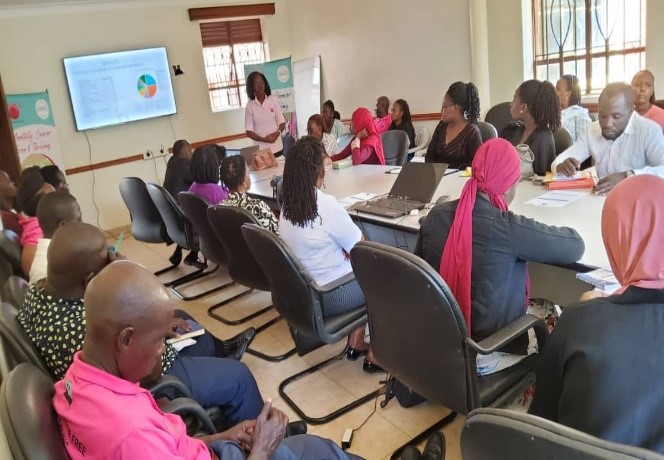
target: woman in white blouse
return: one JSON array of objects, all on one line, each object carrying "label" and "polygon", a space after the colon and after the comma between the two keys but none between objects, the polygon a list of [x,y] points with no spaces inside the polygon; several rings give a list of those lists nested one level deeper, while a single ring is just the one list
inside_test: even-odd
[{"label": "woman in white blouse", "polygon": [[561,112],[561,124],[569,133],[575,142],[586,130],[591,121],[588,110],[580,105],[581,99],[581,91],[577,76],[572,75],[563,75],[556,84],[556,90],[559,99]]}]

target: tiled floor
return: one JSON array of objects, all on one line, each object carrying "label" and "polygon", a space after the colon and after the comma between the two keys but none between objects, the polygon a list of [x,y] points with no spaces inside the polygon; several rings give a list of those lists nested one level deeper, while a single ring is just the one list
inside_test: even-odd
[{"label": "tiled floor", "polygon": [[[404,409],[393,399],[384,409],[378,404],[374,413],[359,431],[355,432],[350,451],[369,459],[379,459],[388,458],[394,450],[449,413],[444,407],[426,402],[414,408]],[[288,389],[288,393],[309,415],[320,416],[351,401],[380,387],[378,382],[385,374],[368,375],[362,372],[361,360],[354,362],[343,359],[323,371],[294,382]],[[341,352],[346,343],[340,343],[319,348],[303,357],[295,355],[279,363],[270,363],[247,354],[242,358],[254,374],[264,398],[273,398],[275,406],[284,411],[291,420],[298,420],[297,416],[278,395],[278,385],[282,380]],[[209,306],[242,291],[243,287],[233,287],[188,303],[177,299],[175,307],[185,310],[195,317],[209,332],[221,338],[229,338],[242,330],[244,326],[228,326],[209,317],[206,312]],[[131,259],[141,263],[151,270],[155,271],[168,265],[168,257],[173,250],[165,246],[144,244],[129,237],[123,241],[121,252]],[[372,400],[347,414],[329,423],[321,425],[309,425],[309,433],[327,437],[339,443],[345,429],[358,427],[373,411],[376,402]],[[282,321],[257,335],[251,347],[269,354],[280,354],[293,347],[293,343],[285,323]],[[270,293],[257,292],[224,306],[219,313],[227,317],[236,318],[270,304]],[[459,450],[459,438],[464,418],[458,415],[456,420],[444,429],[447,446],[447,459],[461,458]],[[201,281],[184,290],[188,295],[219,283],[228,278],[222,274],[207,281]],[[276,314],[272,310],[251,323],[258,326]],[[175,277],[187,269],[179,269],[160,277],[165,281]]]}]

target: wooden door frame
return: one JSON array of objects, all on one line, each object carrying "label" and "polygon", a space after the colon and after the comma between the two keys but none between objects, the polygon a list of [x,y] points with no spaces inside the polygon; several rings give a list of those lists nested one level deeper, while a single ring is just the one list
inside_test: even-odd
[{"label": "wooden door frame", "polygon": [[0,77],[0,169],[5,170],[15,183],[19,183],[22,168],[20,162],[9,112],[9,105],[7,102],[1,76]]}]

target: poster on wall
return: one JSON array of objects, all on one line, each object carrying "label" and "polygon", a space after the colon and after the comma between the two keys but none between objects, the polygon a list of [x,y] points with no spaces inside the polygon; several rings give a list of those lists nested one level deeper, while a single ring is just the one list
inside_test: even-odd
[{"label": "poster on wall", "polygon": [[57,165],[64,171],[64,166],[61,155],[49,96],[48,92],[39,92],[37,93],[6,95],[7,104],[16,142],[20,162],[23,169],[35,165],[40,167],[53,164]]},{"label": "poster on wall", "polygon": [[291,61],[291,57],[259,64],[244,65],[244,70],[246,77],[255,70],[264,74],[270,86],[273,95],[278,99],[282,111],[287,121],[285,131],[297,139],[297,119],[295,109],[295,101],[293,85],[293,75]]}]

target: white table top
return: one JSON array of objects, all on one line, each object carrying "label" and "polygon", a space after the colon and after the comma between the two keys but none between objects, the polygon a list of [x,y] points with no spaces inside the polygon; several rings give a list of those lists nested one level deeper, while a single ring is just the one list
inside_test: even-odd
[{"label": "white table top", "polygon": [[[566,226],[573,228],[583,237],[586,247],[585,254],[579,262],[586,265],[596,267],[608,267],[609,263],[603,244],[601,233],[601,213],[605,197],[592,195],[588,190],[588,195],[563,207],[550,208],[524,204],[531,199],[548,191],[543,187],[534,185],[529,181],[520,182],[514,202],[510,206],[510,210],[517,214],[532,218],[547,225]],[[334,196],[340,199],[363,192],[369,192],[378,195],[387,194],[396,179],[397,174],[386,174],[393,166],[360,165],[339,170],[327,170],[323,192]],[[252,186],[248,193],[272,199],[272,190],[268,179],[283,173],[283,161],[277,167],[251,173]],[[419,219],[429,211],[423,209],[417,217],[408,215],[397,219],[391,219],[350,211],[354,215],[360,216],[366,221],[387,224],[416,232],[419,227]],[[443,177],[434,195],[433,201],[444,195],[448,195],[451,200],[458,199],[467,178],[461,177],[456,172]]]}]

